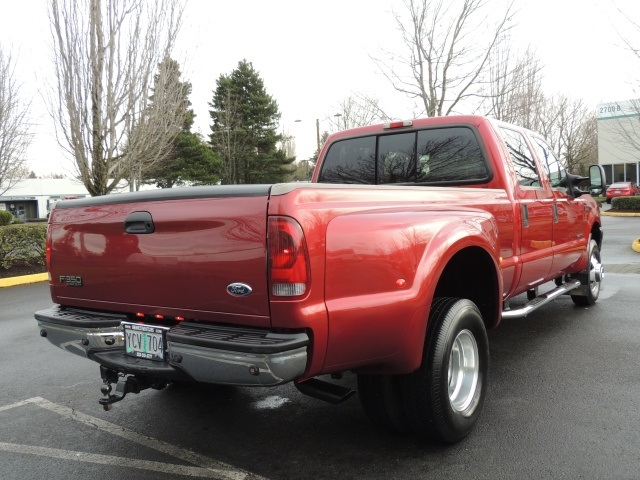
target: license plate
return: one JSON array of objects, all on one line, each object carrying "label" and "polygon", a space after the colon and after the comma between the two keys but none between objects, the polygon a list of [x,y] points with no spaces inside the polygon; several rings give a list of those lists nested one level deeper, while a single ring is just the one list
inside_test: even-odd
[{"label": "license plate", "polygon": [[165,355],[166,333],[168,328],[139,324],[122,322],[124,331],[125,341],[125,353],[130,356],[157,361],[164,361]]}]

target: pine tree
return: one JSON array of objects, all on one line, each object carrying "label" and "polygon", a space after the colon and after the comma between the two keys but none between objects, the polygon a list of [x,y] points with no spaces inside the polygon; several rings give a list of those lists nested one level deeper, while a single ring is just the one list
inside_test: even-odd
[{"label": "pine tree", "polygon": [[276,131],[280,115],[276,101],[265,90],[264,83],[250,62],[242,60],[230,75],[221,75],[217,81],[217,87],[212,100],[210,114],[212,120],[210,141],[214,151],[218,152],[223,161],[222,183],[228,184],[274,183],[286,181],[292,170],[293,157],[289,157],[277,146],[282,138]]},{"label": "pine tree", "polygon": [[[182,115],[184,119],[182,130],[175,138],[171,145],[171,152],[164,161],[146,175],[146,183],[154,183],[161,188],[170,188],[174,186],[188,184],[193,185],[214,184],[218,182],[221,163],[219,158],[204,141],[200,135],[191,131],[195,117],[189,98],[192,88],[191,83],[179,80],[181,75],[178,62],[168,57],[159,64],[159,71],[164,73],[165,83],[180,91],[182,100],[176,107],[176,115]],[[156,74],[155,83],[157,84],[160,76]],[[153,95],[150,100],[155,101]]]}]

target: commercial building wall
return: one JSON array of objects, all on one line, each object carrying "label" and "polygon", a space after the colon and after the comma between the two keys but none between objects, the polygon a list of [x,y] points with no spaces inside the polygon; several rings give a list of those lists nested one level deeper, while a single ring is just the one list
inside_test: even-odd
[{"label": "commercial building wall", "polygon": [[640,99],[597,105],[598,142],[598,161],[605,171],[607,184],[622,181],[629,181],[635,184],[640,184]]},{"label": "commercial building wall", "polygon": [[69,197],[82,197],[90,195],[82,183],[78,181],[66,179],[23,179],[0,196],[0,210],[7,210],[22,221],[46,218],[50,210],[57,201]]}]

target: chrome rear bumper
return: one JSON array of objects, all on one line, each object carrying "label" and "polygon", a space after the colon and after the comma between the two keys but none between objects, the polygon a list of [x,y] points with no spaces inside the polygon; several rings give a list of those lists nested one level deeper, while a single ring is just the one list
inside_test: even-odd
[{"label": "chrome rear bumper", "polygon": [[122,373],[170,380],[191,379],[199,382],[251,386],[269,386],[283,384],[301,377],[306,369],[309,339],[306,333],[295,333],[279,334],[267,330],[206,325],[193,322],[183,322],[170,329],[167,333],[166,361],[162,362],[132,357],[125,354],[124,343],[124,332],[120,322],[129,320],[124,316],[53,307],[47,310],[36,312],[35,317],[40,328],[40,334],[56,346],[75,354],[95,361],[104,366]]}]

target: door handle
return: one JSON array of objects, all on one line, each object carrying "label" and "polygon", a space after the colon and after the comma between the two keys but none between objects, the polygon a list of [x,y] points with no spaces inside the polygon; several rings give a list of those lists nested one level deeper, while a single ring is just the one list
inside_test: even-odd
[{"label": "door handle", "polygon": [[152,216],[149,212],[140,211],[131,213],[125,220],[124,227],[125,232],[131,234],[149,234],[155,232],[155,227]]}]

